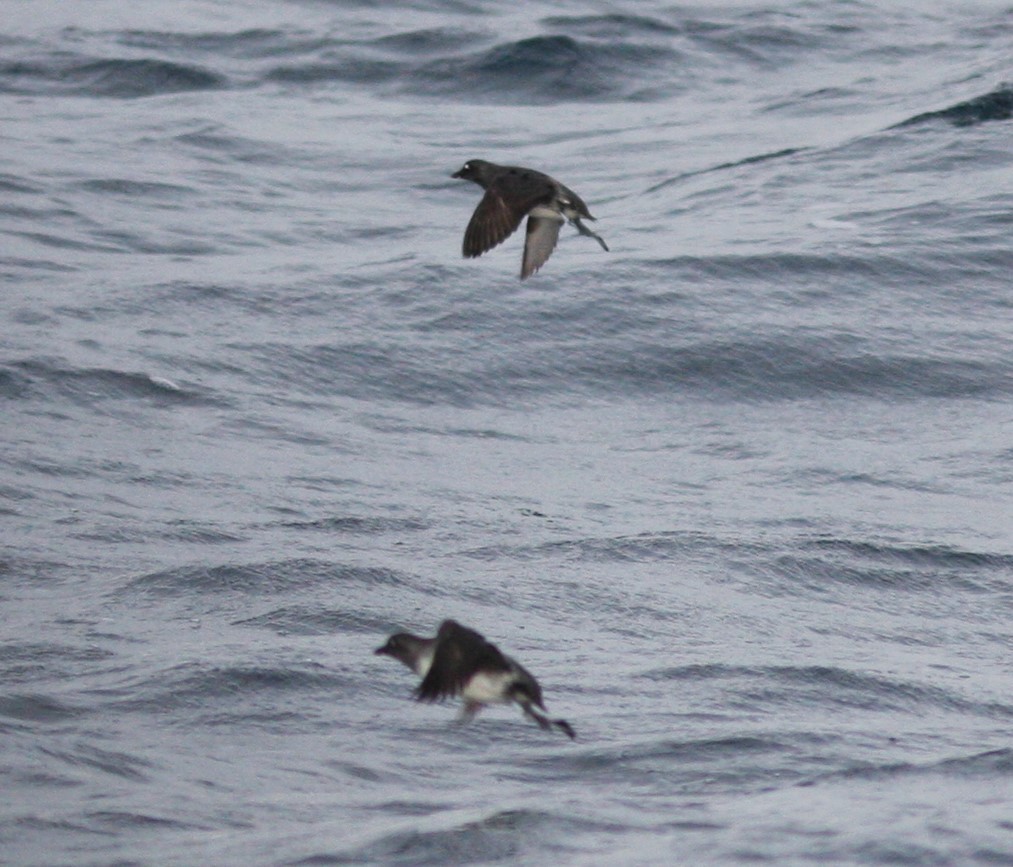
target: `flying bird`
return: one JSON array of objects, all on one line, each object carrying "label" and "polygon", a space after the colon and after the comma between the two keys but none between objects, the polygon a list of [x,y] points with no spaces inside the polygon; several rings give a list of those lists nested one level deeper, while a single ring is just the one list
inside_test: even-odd
[{"label": "flying bird", "polygon": [[464,702],[461,716],[464,721],[471,720],[485,705],[518,703],[525,715],[547,731],[556,726],[573,740],[577,735],[569,723],[561,719],[551,719],[547,716],[540,686],[534,677],[514,659],[504,654],[480,634],[452,620],[444,620],[435,637],[428,638],[406,633],[393,634],[374,654],[390,656],[400,661],[423,679],[414,693],[418,701],[434,702],[460,695]]},{"label": "flying bird", "polygon": [[524,217],[528,217],[520,279],[526,279],[543,266],[556,246],[561,226],[568,221],[583,235],[596,239],[605,251],[609,251],[605,241],[582,223],[581,218],[594,220],[583,200],[569,188],[544,173],[523,167],[498,165],[481,159],[471,159],[451,177],[474,181],[486,191],[475,210],[465,232],[462,255],[469,258],[478,257],[507,239],[519,226]]}]

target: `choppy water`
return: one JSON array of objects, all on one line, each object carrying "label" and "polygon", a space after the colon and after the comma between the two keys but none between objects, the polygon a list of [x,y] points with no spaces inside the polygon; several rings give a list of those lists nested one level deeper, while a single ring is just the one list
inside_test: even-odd
[{"label": "choppy water", "polygon": [[[0,677],[0,860],[13,864],[1013,864],[1013,252],[1013,12],[1008,3],[526,3],[138,2],[5,4],[0,30],[2,515]],[[371,651],[395,628],[429,632],[448,615],[481,630],[540,676],[551,711],[576,725],[579,741],[541,732],[512,709],[493,709],[462,729],[451,708],[411,702],[412,675]],[[533,166],[557,176],[586,199],[612,252],[567,229],[546,268],[520,284],[520,236],[476,261],[460,259],[460,239],[480,191],[448,175],[473,156]]]}]

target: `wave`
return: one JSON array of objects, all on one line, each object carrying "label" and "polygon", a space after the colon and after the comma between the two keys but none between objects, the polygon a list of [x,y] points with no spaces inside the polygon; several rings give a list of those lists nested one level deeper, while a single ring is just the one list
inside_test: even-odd
[{"label": "wave", "polygon": [[1013,86],[1002,85],[993,91],[966,101],[960,102],[946,108],[919,114],[897,124],[893,128],[900,128],[937,121],[945,121],[957,127],[973,126],[988,122],[1010,120],[1013,116]]},{"label": "wave", "polygon": [[157,375],[106,368],[78,368],[53,360],[36,359],[11,363],[6,370],[0,370],[0,395],[24,399],[45,396],[50,399],[60,398],[93,407],[99,402],[108,400],[141,399],[149,401],[158,406],[195,405],[217,404],[217,400],[206,390],[196,386],[185,387]]},{"label": "wave", "polygon": [[763,707],[767,712],[779,704],[795,708],[807,705],[823,708],[841,706],[882,712],[888,710],[911,713],[952,712],[999,720],[1013,720],[1013,704],[971,699],[942,687],[831,666],[746,666],[710,664],[681,666],[646,672],[643,677],[652,681],[707,681],[721,686],[735,701]]},{"label": "wave", "polygon": [[[382,398],[422,405],[445,404],[467,406],[529,400],[538,396],[685,394],[725,400],[772,401],[855,395],[884,398],[1005,398],[1013,393],[1013,369],[1004,358],[976,358],[940,351],[928,353],[914,346],[889,346],[843,334],[808,334],[789,331],[750,335],[695,335],[674,333],[649,321],[648,311],[618,311],[604,303],[596,311],[574,311],[563,332],[537,339],[541,324],[521,315],[500,337],[465,357],[399,346],[325,345],[314,347],[248,346],[250,357],[258,357],[256,377],[297,382],[311,393],[339,393],[360,399]],[[772,273],[777,269],[776,256],[765,258]]]},{"label": "wave", "polygon": [[123,58],[97,59],[77,56],[69,57],[59,56],[0,64],[0,92],[36,95],[71,95],[128,99],[190,91],[218,89],[227,85],[225,77],[200,66],[150,58],[132,59]]},{"label": "wave", "polygon": [[[434,27],[392,32],[364,39],[349,39],[297,30],[254,28],[233,32],[182,33],[137,30],[97,33],[68,27],[57,47],[15,41],[12,48],[22,56],[0,64],[0,92],[133,99],[183,92],[278,84],[309,87],[335,82],[368,87],[390,95],[473,100],[481,103],[540,104],[573,101],[653,101],[690,88],[704,69],[737,69],[736,75],[805,62],[808,57],[870,39],[871,34],[851,25],[831,20],[800,25],[759,15],[708,20],[677,16],[668,18],[639,15],[551,15],[540,20],[546,32],[514,40],[489,40],[489,32],[452,27]],[[897,126],[942,120],[963,126],[1013,117],[1013,89],[1006,84],[989,93],[944,109],[916,115]],[[92,54],[81,53],[81,43],[94,42]]]},{"label": "wave", "polygon": [[403,814],[388,820],[386,830],[376,834],[359,834],[373,838],[350,848],[328,848],[291,863],[295,865],[338,864],[450,864],[536,863],[544,858],[529,859],[533,842],[545,837],[616,832],[617,825],[560,812],[520,807],[505,809],[464,809],[432,811],[420,816],[417,808],[398,810],[395,803],[393,812]]},{"label": "wave", "polygon": [[[418,60],[418,43],[405,58],[406,34],[393,41],[387,37],[364,44],[342,46],[339,58],[282,65],[266,73],[269,80],[290,83],[314,83],[336,81],[360,84],[385,85],[392,94],[434,97],[449,96],[487,102],[547,104],[562,101],[654,98],[656,91],[645,82],[645,75],[653,71],[662,77],[680,66],[680,53],[670,47],[581,40],[565,35],[547,35],[500,43],[491,47]],[[436,47],[431,36],[418,42]]]},{"label": "wave", "polygon": [[140,593],[164,597],[216,594],[261,595],[266,596],[289,593],[323,584],[336,586],[358,583],[376,587],[389,584],[400,585],[404,580],[402,576],[390,570],[372,567],[349,566],[304,558],[239,565],[235,564],[189,566],[154,572],[132,578],[120,592],[128,594]]}]

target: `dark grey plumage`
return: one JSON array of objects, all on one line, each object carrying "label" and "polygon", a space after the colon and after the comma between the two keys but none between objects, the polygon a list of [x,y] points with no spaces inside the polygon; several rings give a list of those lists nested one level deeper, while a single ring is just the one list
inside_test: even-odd
[{"label": "dark grey plumage", "polygon": [[532,169],[514,166],[503,166],[479,159],[468,160],[452,177],[471,180],[485,189],[485,194],[479,203],[465,231],[463,253],[465,257],[477,257],[501,243],[517,229],[524,217],[528,217],[524,252],[520,277],[525,279],[538,270],[547,260],[556,246],[561,225],[568,220],[583,235],[595,238],[605,251],[609,250],[604,240],[585,226],[580,219],[594,220],[583,200],[574,192],[550,176]]},{"label": "dark grey plumage", "polygon": [[544,729],[558,728],[572,739],[576,737],[574,729],[565,720],[549,718],[538,710],[546,711],[540,686],[534,676],[512,658],[502,653],[479,633],[451,620],[444,620],[434,638],[426,638],[406,633],[393,634],[375,653],[398,659],[423,679],[415,691],[416,700],[434,702],[461,695],[463,699],[462,717],[467,721],[488,704],[502,704],[517,703],[526,715]]}]

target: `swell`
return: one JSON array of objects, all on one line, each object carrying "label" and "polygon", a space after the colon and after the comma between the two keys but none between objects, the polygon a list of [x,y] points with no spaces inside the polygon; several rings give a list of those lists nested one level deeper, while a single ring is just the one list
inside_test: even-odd
[{"label": "swell", "polygon": [[226,87],[226,77],[198,65],[153,58],[100,58],[57,55],[0,64],[0,92],[35,95],[66,95],[129,99],[184,92],[218,89]]},{"label": "swell", "polygon": [[1013,118],[1013,86],[1002,85],[987,93],[940,109],[917,114],[895,125],[895,129],[925,124],[941,120],[956,127],[969,127],[988,122],[1005,121]]}]

